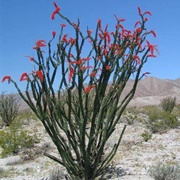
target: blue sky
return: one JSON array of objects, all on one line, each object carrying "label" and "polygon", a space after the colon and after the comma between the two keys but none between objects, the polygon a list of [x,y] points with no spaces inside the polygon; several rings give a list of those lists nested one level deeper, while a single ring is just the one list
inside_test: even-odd
[{"label": "blue sky", "polygon": [[[57,4],[61,7],[61,13],[68,17],[74,22],[77,22],[78,17],[81,21],[81,27],[85,29],[88,25],[90,29],[94,28],[98,19],[102,19],[104,25],[108,24],[111,28],[115,23],[114,13],[118,16],[126,19],[124,26],[129,29],[133,28],[134,24],[139,18],[137,10],[138,5],[144,11],[149,11],[153,14],[149,19],[148,26],[149,30],[153,29],[157,34],[157,39],[152,38],[151,42],[158,45],[158,49],[160,53],[157,58],[148,59],[149,61],[144,68],[144,72],[151,72],[151,76],[162,78],[175,79],[180,78],[180,53],[180,24],[179,20],[180,0],[174,0],[173,1],[163,0],[95,0],[87,1],[83,0],[56,0]],[[50,17],[53,10],[54,11],[53,0],[33,0],[29,1],[25,0],[0,0],[0,79],[6,75],[12,76],[14,80],[19,81],[20,75],[24,72],[30,72],[33,66],[29,59],[24,57],[25,55],[36,56],[35,52],[32,48],[37,40],[42,39],[47,41],[50,40],[52,31],[58,31],[62,22],[60,18],[56,16],[53,22]],[[4,83],[0,83],[0,91],[16,92],[12,84]],[[19,82],[20,87],[24,85]]]}]

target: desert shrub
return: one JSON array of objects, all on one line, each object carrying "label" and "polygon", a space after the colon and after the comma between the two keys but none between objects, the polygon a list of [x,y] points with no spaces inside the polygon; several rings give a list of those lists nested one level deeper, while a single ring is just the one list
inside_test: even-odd
[{"label": "desert shrub", "polygon": [[180,124],[176,116],[174,116],[174,115],[167,112],[161,112],[161,114],[157,115],[159,114],[153,114],[153,115],[149,117],[149,121],[148,121],[147,125],[153,133],[154,133],[167,130],[173,128],[175,128],[180,125]]},{"label": "desert shrub", "polygon": [[151,130],[151,132],[155,133],[167,130],[169,129],[178,127],[180,124],[180,122],[179,122],[177,117],[175,115],[165,111],[163,111],[157,108],[155,108],[154,111],[153,111],[148,115],[149,117],[147,121],[146,122],[147,127]]},{"label": "desert shrub", "polygon": [[13,173],[11,170],[7,170],[1,167],[0,168],[0,179],[7,178],[11,177]]},{"label": "desert shrub", "polygon": [[180,166],[178,165],[173,165],[158,163],[159,164],[154,167],[150,168],[149,173],[149,175],[153,178],[155,179],[153,180],[179,180],[180,178]]},{"label": "desert shrub", "polygon": [[151,139],[152,139],[152,133],[147,131],[145,131],[140,135],[142,136],[144,141],[146,142]]},{"label": "desert shrub", "polygon": [[162,99],[160,104],[163,110],[167,112],[171,113],[176,105],[176,97],[167,97],[163,99]]},{"label": "desert shrub", "polygon": [[20,156],[23,162],[24,161],[30,161],[34,160],[40,156],[42,156],[44,151],[41,147],[37,146],[33,146],[32,148],[27,148],[29,147],[24,148],[20,154]]},{"label": "desert shrub", "polygon": [[13,94],[5,95],[5,94],[3,91],[0,96],[0,115],[2,120],[5,124],[5,125],[9,126],[16,117],[17,117],[19,108],[19,101],[17,95]]},{"label": "desert shrub", "polygon": [[141,123],[145,121],[146,118],[147,120],[147,116],[143,108],[145,107],[140,107],[132,106],[134,107],[130,107],[126,108],[120,121],[121,122],[128,123],[126,124],[131,125],[135,123]]},{"label": "desert shrub", "polygon": [[1,156],[4,157],[5,157],[10,154],[15,154],[19,152],[19,150],[23,149],[24,148],[28,148],[33,147],[35,141],[35,137],[33,135],[29,135],[28,131],[23,130],[19,127],[21,127],[20,123],[15,120],[9,127],[7,130],[4,130],[0,131],[0,146],[2,147],[2,151]]},{"label": "desert shrub", "polygon": [[130,112],[127,110],[123,115],[123,121],[125,121],[128,125],[132,125],[137,118],[137,115],[132,112]]},{"label": "desert shrub", "polygon": [[26,110],[28,109],[21,111],[18,113],[18,118],[24,121],[25,120],[29,121],[30,120],[37,120],[37,116],[34,114],[36,113],[34,113],[30,110]]},{"label": "desert shrub", "polygon": [[157,113],[155,112],[159,112],[160,108],[158,106],[152,105],[147,105],[149,106],[145,106],[140,108],[140,112],[147,115],[148,116],[152,114],[153,112]]},{"label": "desert shrub", "polygon": [[171,112],[179,118],[180,118],[180,104],[177,104],[173,110],[173,112]]},{"label": "desert shrub", "polygon": [[65,179],[65,172],[61,169],[57,168],[55,169],[51,172],[51,173],[49,177],[49,180],[61,180]]}]

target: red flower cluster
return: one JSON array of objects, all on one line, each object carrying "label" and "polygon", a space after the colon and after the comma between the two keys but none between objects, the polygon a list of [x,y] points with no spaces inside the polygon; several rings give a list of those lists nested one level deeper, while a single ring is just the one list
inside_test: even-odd
[{"label": "red flower cluster", "polygon": [[46,41],[42,40],[38,40],[36,43],[36,46],[33,47],[33,49],[39,49],[41,47],[45,47],[46,45]]},{"label": "red flower cluster", "polygon": [[40,79],[41,82],[43,82],[44,78],[42,71],[39,70],[35,72],[36,76]]},{"label": "red flower cluster", "polygon": [[[116,32],[108,32],[108,24],[103,31],[101,19],[98,19],[97,22],[98,31],[97,32],[102,43],[99,47],[100,49],[100,54],[96,57],[91,57],[96,60],[100,61],[104,59],[104,55],[106,58],[112,51],[114,55],[120,55],[124,58],[124,62],[131,58],[135,61],[136,65],[141,63],[141,58],[137,55],[129,55],[124,52],[120,44],[116,43],[118,39],[113,41],[117,34],[122,41],[127,38],[133,44],[128,45],[128,48],[131,48],[134,44],[139,46],[140,49],[143,49],[141,35],[144,31],[142,24],[148,20],[148,18],[144,18],[145,14],[151,15],[151,12],[147,11],[144,13],[142,13],[140,7],[138,7],[138,13],[143,19],[142,22],[139,19],[134,26],[135,30],[132,31],[125,29],[121,22],[125,21],[125,19],[119,18],[115,15],[114,15],[117,21],[116,28]],[[99,74],[97,74],[99,70],[102,71],[101,67],[106,71],[113,71],[113,67],[109,62],[107,66],[103,64],[98,68],[93,67],[89,65],[91,63],[85,63],[91,59],[90,57],[76,59],[71,53],[68,60],[68,78],[69,83],[70,83],[75,74],[77,69],[83,71],[88,70],[87,75],[91,76],[91,79],[95,79]],[[31,74],[23,73],[20,78],[20,81],[30,81],[30,76],[43,82],[45,77],[44,76],[43,71],[37,70],[39,71],[33,71]],[[149,53],[146,57],[156,57],[155,52],[158,52],[156,45],[152,45],[149,41],[146,40],[146,45],[143,47],[149,49]],[[68,38],[68,34],[64,34],[61,38],[61,42],[67,45],[71,45],[75,44],[78,40],[73,38]],[[42,40],[38,40],[33,48],[37,50],[42,47],[46,47],[46,41]],[[51,19],[54,20],[56,14],[60,13],[60,7],[54,2],[55,9],[51,15]],[[92,89],[96,87],[95,82],[93,82],[93,85],[89,85],[89,86],[83,89],[86,94]],[[92,33],[92,30],[87,30],[87,35],[91,43],[93,42],[93,37],[91,37]],[[11,82],[11,76],[3,76],[2,82],[6,81]],[[79,31],[79,24],[71,23],[71,24],[76,30],[76,32]],[[150,34],[156,37],[156,32],[152,30],[143,34]],[[30,59],[30,61],[35,61],[34,57],[28,56],[24,56]],[[61,31],[67,25],[65,24],[61,24]],[[56,31],[52,31],[53,39],[56,35]],[[147,72],[142,75],[145,76],[150,73]],[[88,69],[93,68],[92,72]]]},{"label": "red flower cluster", "polygon": [[55,12],[54,10],[53,13],[51,15],[51,19],[54,20],[55,19],[55,15],[60,11],[60,7],[54,2],[53,2],[56,9],[55,8]]},{"label": "red flower cluster", "polygon": [[156,45],[150,44],[150,42],[146,40],[147,44],[148,49],[149,47],[150,52],[151,53],[146,56],[149,57],[156,57],[155,53],[154,55],[155,50],[158,54],[159,53]]},{"label": "red flower cluster", "polygon": [[66,27],[66,24],[61,24],[61,27]]},{"label": "red flower cluster", "polygon": [[20,81],[24,81],[24,80],[28,81],[29,79],[29,77],[27,73],[23,73],[20,78]]},{"label": "red flower cluster", "polygon": [[9,80],[8,81],[9,84],[11,80],[11,76],[4,76],[2,80],[3,83],[5,80]]},{"label": "red flower cluster", "polygon": [[150,11],[147,11],[142,14],[140,7],[138,7],[138,12],[140,16],[147,14],[149,14],[151,16],[152,15]]},{"label": "red flower cluster", "polygon": [[87,61],[88,61],[92,58],[81,58],[81,59],[70,62],[70,64],[72,64],[81,65]]},{"label": "red flower cluster", "polygon": [[69,72],[70,70],[68,77],[68,81],[70,82],[75,72],[75,71],[70,65],[69,68]]},{"label": "red flower cluster", "polygon": [[24,56],[30,59],[30,61],[34,61],[34,58],[30,56]]},{"label": "red flower cluster", "polygon": [[20,78],[20,81],[29,81],[30,80],[29,75],[32,75],[33,74],[39,78],[42,83],[44,79],[44,77],[42,71],[38,71],[40,70],[33,72],[34,73],[26,74],[28,73],[23,73]]},{"label": "red flower cluster", "polygon": [[54,36],[55,38],[56,33],[54,30],[52,33],[53,38]]},{"label": "red flower cluster", "polygon": [[92,85],[88,86],[86,89],[85,87],[85,92],[86,94],[89,93],[90,90],[96,87],[94,86],[96,85]]}]

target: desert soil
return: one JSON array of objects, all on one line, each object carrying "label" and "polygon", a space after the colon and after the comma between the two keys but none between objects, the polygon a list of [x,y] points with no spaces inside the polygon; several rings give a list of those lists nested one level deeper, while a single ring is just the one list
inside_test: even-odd
[{"label": "desert soil", "polygon": [[[147,129],[141,122],[136,122],[131,125],[127,125],[127,127],[120,146],[116,155],[113,160],[114,168],[115,171],[109,179],[120,180],[152,180],[148,173],[149,168],[155,165],[159,162],[163,162],[171,164],[177,164],[180,160],[180,128],[172,129],[162,133],[153,134],[151,139],[147,142],[145,142],[141,135]],[[50,138],[48,136],[40,123],[31,119],[29,128],[35,128],[37,132],[36,132],[39,138],[40,136],[41,142],[35,145],[34,149],[31,151],[24,151],[28,154],[19,153],[19,155],[10,156],[5,158],[0,158],[0,172],[5,171],[9,172],[9,177],[3,178],[1,180],[43,180],[47,179],[54,169],[61,168],[62,174],[66,172],[62,167],[48,158],[42,155],[41,152],[46,147],[49,153],[56,153],[55,148],[51,142]],[[119,135],[123,127],[123,123],[119,123],[113,135],[109,140],[107,144],[107,151],[111,149]],[[30,156],[34,156],[34,158]]]}]

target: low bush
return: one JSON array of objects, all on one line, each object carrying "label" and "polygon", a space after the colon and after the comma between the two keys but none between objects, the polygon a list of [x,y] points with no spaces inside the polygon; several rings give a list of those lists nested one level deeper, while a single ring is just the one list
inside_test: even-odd
[{"label": "low bush", "polygon": [[11,177],[13,175],[13,171],[11,170],[7,170],[1,167],[0,168],[0,179],[2,179],[6,178],[6,179]]},{"label": "low bush", "polygon": [[150,176],[155,180],[179,180],[180,178],[180,166],[178,165],[172,165],[159,163],[154,167],[150,168],[149,173]]},{"label": "low bush", "polygon": [[158,111],[159,113],[160,109],[158,106],[153,105],[149,105],[147,106],[141,107],[141,108],[140,112],[147,115],[148,116],[152,114],[154,112],[157,114]]},{"label": "low bush", "polygon": [[149,108],[147,112],[147,108],[146,110],[146,114],[147,114],[149,118],[146,121],[146,125],[149,130],[151,130],[152,133],[162,132],[163,131],[180,126],[180,122],[177,117],[177,116],[169,112],[162,110],[159,108],[154,106],[154,107]]},{"label": "low bush", "polygon": [[29,148],[33,147],[33,146],[36,141],[35,136],[31,135],[29,135],[28,131],[22,130],[19,122],[15,120],[8,128],[9,129],[1,130],[0,133],[0,145],[2,148],[1,157],[5,157],[9,155],[10,154],[15,154],[19,152],[19,150],[23,149],[24,148]]},{"label": "low bush", "polygon": [[51,173],[49,177],[49,180],[61,180],[65,179],[65,172],[62,171],[64,170],[57,168],[55,169],[54,169]]},{"label": "low bush", "polygon": [[5,125],[9,126],[14,120],[17,117],[19,108],[19,101],[17,95],[13,94],[6,95],[3,91],[0,96],[0,116]]},{"label": "low bush", "polygon": [[146,142],[151,139],[152,139],[152,133],[148,132],[149,131],[145,131],[140,135],[142,136],[144,141]]},{"label": "low bush", "polygon": [[27,109],[27,110],[20,111],[18,114],[18,118],[21,120],[26,121],[24,120],[28,121],[33,120],[37,120],[38,119],[34,112],[32,112],[32,111]]},{"label": "low bush", "polygon": [[167,112],[171,113],[176,105],[176,97],[167,97],[163,99],[162,99],[160,104],[163,110]]},{"label": "low bush", "polygon": [[128,125],[132,125],[133,124],[136,119],[137,121],[137,115],[132,112],[132,113],[127,110],[126,111],[123,115],[123,121],[125,121]]}]

